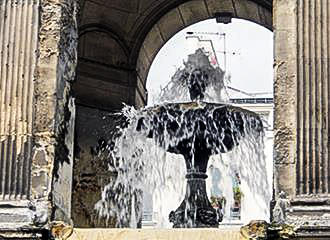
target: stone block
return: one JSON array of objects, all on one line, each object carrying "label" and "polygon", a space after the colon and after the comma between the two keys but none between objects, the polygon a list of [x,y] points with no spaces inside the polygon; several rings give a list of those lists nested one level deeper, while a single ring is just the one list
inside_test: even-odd
[{"label": "stone block", "polygon": [[257,23],[262,24],[261,19],[259,13],[259,8],[258,4],[252,1],[246,0],[233,0],[235,11],[237,15],[237,17]]},{"label": "stone block", "polygon": [[47,197],[49,184],[50,179],[48,175],[49,174],[47,171],[43,170],[40,171],[34,171],[33,175],[32,176],[32,190],[33,194],[31,195],[35,196],[36,199],[41,198]]},{"label": "stone block", "polygon": [[147,229],[143,230],[125,229],[74,229],[73,233],[68,240],[104,240],[108,239],[125,240],[153,240],[157,239],[168,240],[205,240],[203,239],[212,240],[240,240],[240,235],[239,228],[233,228],[231,229]]},{"label": "stone block", "polygon": [[278,62],[282,60],[284,61],[284,60],[289,62],[293,60],[294,62],[296,55],[296,51],[294,51],[296,48],[296,37],[297,37],[294,31],[295,30],[285,29],[276,29],[275,32],[275,42],[284,42],[287,44],[275,44],[275,51],[278,57],[276,59]]},{"label": "stone block", "polygon": [[158,0],[140,0],[139,3],[139,13],[141,14],[145,14],[152,9],[152,6],[157,6],[157,3],[158,5],[160,1]]},{"label": "stone block", "polygon": [[129,103],[129,92],[130,88],[127,86],[109,82],[105,82],[91,77],[83,77],[81,76],[79,80],[80,82],[75,87],[76,92],[78,93],[79,98],[77,99],[77,103],[93,107],[107,109],[117,110],[122,108],[123,103]]},{"label": "stone block", "polygon": [[273,30],[273,16],[272,11],[269,10],[259,6],[259,11],[260,19],[264,26],[270,30]]},{"label": "stone block", "polygon": [[213,15],[217,12],[231,12],[235,17],[235,11],[233,5],[233,1],[231,0],[221,0],[223,1],[215,0],[206,0],[207,7],[209,10],[211,16],[215,16]]},{"label": "stone block", "polygon": [[275,188],[277,195],[277,197],[280,192],[284,192],[288,198],[289,199],[291,199],[295,197],[296,191],[296,171],[295,164],[277,164],[274,171],[275,177],[274,182],[275,180]]},{"label": "stone block", "polygon": [[290,29],[294,31],[296,26],[295,24],[296,22],[297,2],[295,1],[291,1],[275,0],[277,1],[273,1],[273,13],[274,13],[273,17],[274,23],[274,27],[277,31],[279,29],[283,30],[286,29]]},{"label": "stone block", "polygon": [[204,1],[197,0],[193,0],[185,3],[179,6],[179,9],[182,15],[185,26],[188,26],[198,22],[204,20],[208,19],[210,16],[208,12],[208,10]]},{"label": "stone block", "polygon": [[159,29],[157,25],[154,25],[154,26],[147,35],[144,41],[143,46],[148,57],[148,59],[152,61],[160,49],[163,45],[164,44],[164,40]]},{"label": "stone block", "polygon": [[111,65],[120,67],[127,66],[128,60],[125,51],[119,43],[111,36],[112,32],[103,32],[95,30],[87,33],[80,37],[79,42],[80,42],[79,47],[79,57],[92,61],[99,63]]},{"label": "stone block", "polygon": [[278,126],[278,127],[274,132],[274,142],[276,142],[276,144],[274,147],[275,164],[291,164],[295,163],[296,157],[296,141],[295,136],[296,138],[296,133],[295,129],[283,126]]},{"label": "stone block", "polygon": [[137,62],[137,66],[136,68],[138,76],[139,76],[144,83],[146,82],[149,69],[151,65],[151,62],[150,62],[144,49],[144,47],[143,46],[140,50],[139,55]]},{"label": "stone block", "polygon": [[177,7],[169,12],[160,19],[157,24],[163,37],[165,41],[169,40],[173,35],[185,27],[184,22],[183,22],[179,11]]},{"label": "stone block", "polygon": [[99,218],[94,210],[95,205],[101,198],[101,193],[105,185],[111,182],[116,175],[108,169],[107,156],[100,155],[98,151],[102,148],[103,144],[111,138],[111,133],[117,125],[115,123],[115,116],[110,114],[112,112],[103,111],[93,108],[78,106],[77,108],[76,129],[75,152],[74,174],[72,203],[72,218],[75,226],[80,227],[108,227],[112,225],[111,220],[107,221]]}]

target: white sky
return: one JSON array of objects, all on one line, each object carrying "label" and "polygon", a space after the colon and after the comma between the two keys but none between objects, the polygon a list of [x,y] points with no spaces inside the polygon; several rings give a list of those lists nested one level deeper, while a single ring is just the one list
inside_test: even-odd
[{"label": "white sky", "polygon": [[[231,81],[230,86],[250,93],[261,92],[273,92],[273,33],[269,30],[257,24],[245,20],[235,19],[229,24],[222,24],[216,23],[215,19],[210,19],[195,24],[184,29],[176,34],[161,48],[153,62],[150,69],[147,80],[147,88],[149,95],[149,105],[153,95],[157,95],[161,87],[164,87],[179,66],[181,68],[183,62],[192,51],[192,45],[197,45],[192,42],[197,42],[196,38],[194,39],[186,40],[187,31],[197,32],[226,33],[227,69],[227,73],[231,73]],[[224,55],[220,52],[224,51],[224,41],[219,35],[199,34],[204,40],[212,39],[220,66],[224,67]]]}]

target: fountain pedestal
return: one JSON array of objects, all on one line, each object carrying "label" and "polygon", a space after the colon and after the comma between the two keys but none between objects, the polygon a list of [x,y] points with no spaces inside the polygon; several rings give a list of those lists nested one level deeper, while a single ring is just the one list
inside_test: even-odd
[{"label": "fountain pedestal", "polygon": [[191,228],[218,227],[218,219],[216,211],[211,205],[208,199],[206,191],[206,184],[205,180],[208,176],[204,173],[198,172],[191,172],[186,175],[187,181],[186,193],[184,199],[180,205],[177,210],[171,212],[169,216],[170,222],[172,222],[174,228]]},{"label": "fountain pedestal", "polygon": [[185,198],[177,209],[169,214],[169,219],[173,224],[173,228],[203,228],[218,227],[219,219],[216,211],[212,206],[207,196],[205,179],[207,178],[206,172],[209,158],[211,154],[211,151],[203,139],[202,135],[196,134],[194,140],[186,141],[179,144],[173,149],[168,150],[179,153],[180,153],[184,156],[187,170],[186,178],[187,182]]}]

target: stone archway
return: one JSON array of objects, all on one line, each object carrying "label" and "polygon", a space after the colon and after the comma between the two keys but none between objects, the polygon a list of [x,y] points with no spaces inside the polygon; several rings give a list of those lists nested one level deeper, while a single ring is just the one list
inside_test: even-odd
[{"label": "stone archway", "polygon": [[[268,28],[272,30],[272,2],[268,0],[227,0],[223,1],[205,0],[176,0],[166,1],[162,0],[146,1],[113,1],[109,4],[102,1],[95,1],[83,0],[81,4],[80,25],[79,29],[90,35],[108,32],[108,36],[103,41],[99,39],[84,37],[80,34],[79,60],[81,67],[78,66],[77,93],[78,101],[83,101],[85,105],[93,105],[93,101],[107,109],[115,109],[121,107],[120,101],[133,105],[142,106],[146,104],[146,97],[145,81],[151,62],[162,45],[178,31],[192,24],[205,19],[214,18],[216,13],[230,13],[232,17],[250,20]],[[95,67],[100,70],[98,76],[94,76],[95,80],[108,77],[104,89],[110,90],[110,94],[101,93],[99,89],[95,89],[103,100],[93,99],[88,103],[84,100],[89,98],[88,93],[79,86],[80,82],[85,85],[89,82],[89,90],[94,89],[92,81],[93,77],[89,76],[89,80],[84,79],[85,74],[79,70],[86,67],[86,61],[90,67]],[[82,43],[86,45],[85,49],[92,48],[103,49],[91,59],[87,56],[82,56]],[[123,54],[128,55],[128,59],[109,62],[115,55],[119,56]],[[111,99],[112,103],[105,104],[104,96]],[[106,66],[108,71],[99,69],[101,65]],[[126,95],[118,94],[125,91]],[[108,60],[104,61],[106,53]]]},{"label": "stone archway", "polygon": [[[136,67],[138,76],[144,84],[146,80],[149,69],[156,55],[163,45],[175,34],[186,27],[198,22],[211,18],[215,18],[216,15],[227,14],[231,15],[231,17],[243,19],[251,21],[272,30],[272,4],[268,1],[251,1],[247,0],[231,1],[201,1],[188,1],[172,9],[160,18],[149,31],[143,41],[137,45],[138,50],[138,54],[136,62]],[[134,51],[133,53],[133,59],[136,58]]]},{"label": "stone archway", "polygon": [[[137,106],[145,106],[147,99],[145,84],[148,71],[153,59],[160,48],[178,31],[199,21],[211,18],[220,13],[229,13],[234,17],[250,20],[268,28],[272,29],[272,5],[270,1],[231,0],[221,1],[203,0],[181,1],[176,0],[170,1],[142,1],[138,4],[131,1],[115,1],[108,3],[85,0],[80,18],[80,25],[78,56],[77,80],[74,85],[74,90],[77,96],[76,145],[73,192],[73,219],[76,225],[85,227],[98,225],[94,220],[93,208],[100,195],[103,182],[108,181],[111,176],[106,170],[100,170],[103,164],[95,166],[95,155],[88,149],[98,147],[94,144],[109,137],[106,133],[111,127],[111,120],[104,121],[104,116],[110,112],[122,108],[122,102]],[[83,212],[77,211],[84,208]]]}]

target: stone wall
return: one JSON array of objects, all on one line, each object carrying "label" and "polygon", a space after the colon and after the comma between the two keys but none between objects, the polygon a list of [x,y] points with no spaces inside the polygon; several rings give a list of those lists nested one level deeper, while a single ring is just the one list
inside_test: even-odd
[{"label": "stone wall", "polygon": [[[135,86],[134,82],[136,81],[135,68],[129,65],[129,50],[122,38],[109,27],[102,23],[91,23],[81,26],[79,34],[79,45],[78,52],[79,62],[77,70],[77,79],[74,85],[74,91],[77,99],[77,103],[83,105],[101,109],[107,109],[111,111],[117,109],[121,109],[124,103],[131,105],[135,105]],[[146,104],[146,99],[142,96],[142,105]]]},{"label": "stone wall", "polygon": [[102,151],[108,141],[111,137],[111,133],[114,129],[116,127],[115,122],[116,117],[110,112],[93,108],[81,106],[77,105],[76,127],[75,138],[75,150],[74,173],[73,183],[72,187],[73,191],[72,202],[72,216],[75,227],[108,227],[112,225],[111,220],[107,221],[103,219],[99,219],[94,209],[95,204],[101,199],[101,193],[105,185],[114,180],[116,173],[109,170],[108,159],[109,156],[106,153],[102,155]]},{"label": "stone wall", "polygon": [[330,172],[329,167],[329,95],[330,91],[329,84],[329,28],[330,14],[329,1],[325,0],[307,1],[309,0],[293,1],[275,0],[274,5],[275,57],[275,136],[275,185],[277,205],[274,210],[275,217],[300,226],[300,235],[330,237],[330,229],[329,176]]},{"label": "stone wall", "polygon": [[47,203],[47,207],[44,214],[48,215],[44,221],[44,225],[53,220],[59,220],[70,221],[70,213],[68,212],[70,200],[65,197],[72,195],[69,192],[65,192],[60,190],[64,185],[70,192],[72,164],[73,159],[70,153],[72,146],[73,129],[72,122],[74,118],[74,109],[71,98],[71,84],[75,77],[75,71],[77,60],[77,24],[76,20],[77,8],[77,2],[74,0],[56,2],[45,0],[41,2],[40,10],[39,51],[34,94],[35,102],[35,111],[34,132],[35,146],[33,152],[35,156],[42,156],[44,164],[40,166],[33,158],[32,179],[32,185],[41,186],[42,192],[32,191],[32,197],[35,201]]},{"label": "stone wall", "polygon": [[[36,66],[36,61],[38,16],[38,12],[32,14],[37,7],[38,9],[38,4],[30,2],[26,3],[13,3],[8,1],[0,6],[1,16],[0,14],[1,23],[0,38],[2,43],[0,49],[1,53],[0,57],[1,61],[0,70],[1,75],[0,96],[1,103],[0,106],[0,142],[1,170],[0,200],[13,200],[28,199],[30,195],[29,172],[23,173],[25,169],[29,169],[30,163],[25,158],[30,154],[32,142],[32,129],[33,97],[34,77],[33,73]],[[15,157],[15,161],[11,160]]]},{"label": "stone wall", "polygon": [[[71,83],[75,77],[75,69],[77,61],[77,25],[76,20],[77,2],[73,0],[58,1],[46,0],[37,1],[33,0],[23,1],[6,0],[1,2],[0,11],[0,38],[2,43],[1,48],[1,125],[1,181],[0,220],[7,222],[0,225],[0,231],[13,231],[23,227],[28,230],[38,230],[42,228],[48,228],[51,221],[56,220],[70,221],[70,197],[72,164],[73,160],[70,152],[72,148],[73,136],[74,107],[71,95]],[[70,192],[65,192],[58,190],[64,186]]]},{"label": "stone wall", "polygon": [[29,200],[31,197],[31,153],[33,145],[33,95],[35,78],[34,73],[36,67],[37,57],[38,23],[39,13],[37,10],[39,6],[35,1],[15,2],[17,1],[2,1],[0,8],[0,120],[0,228],[10,228],[27,224],[32,224],[33,220],[30,216],[32,213],[28,210]]}]

